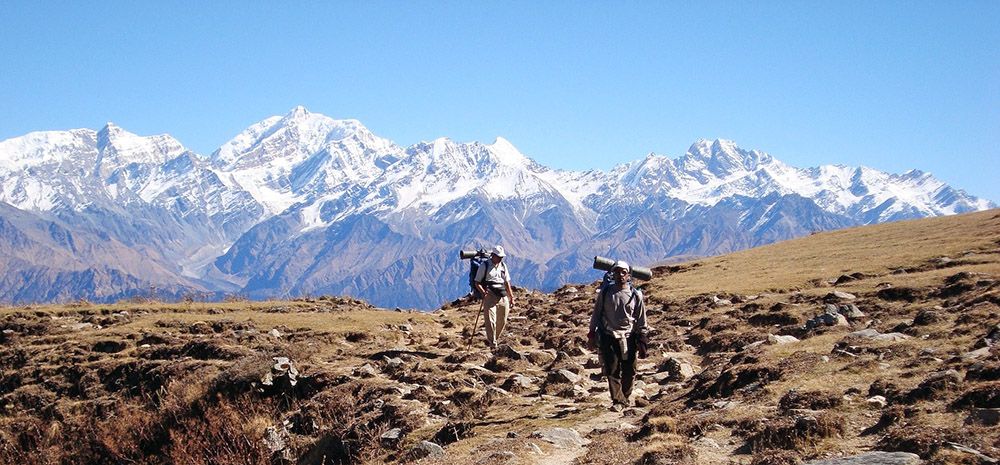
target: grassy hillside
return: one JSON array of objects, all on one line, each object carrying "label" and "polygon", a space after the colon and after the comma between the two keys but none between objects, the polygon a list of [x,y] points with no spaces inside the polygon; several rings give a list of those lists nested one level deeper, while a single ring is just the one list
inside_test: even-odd
[{"label": "grassy hillside", "polygon": [[[582,463],[790,464],[873,451],[899,451],[917,454],[924,463],[978,464],[1000,456],[1000,295],[1000,211],[896,223],[819,234],[738,253],[655,269],[657,276],[644,286],[650,321],[655,330],[651,357],[641,361],[633,408],[610,412],[606,382],[600,378],[595,356],[583,347],[595,284],[567,286],[549,295],[522,289],[502,347],[494,353],[484,348],[481,319],[473,331],[478,304],[459,300],[429,314],[380,310],[353,299],[327,298],[272,302],[31,306],[0,309],[0,463],[299,464],[409,463],[560,464]],[[422,441],[443,445],[443,456],[423,457]],[[831,325],[809,322],[826,311]]]}]

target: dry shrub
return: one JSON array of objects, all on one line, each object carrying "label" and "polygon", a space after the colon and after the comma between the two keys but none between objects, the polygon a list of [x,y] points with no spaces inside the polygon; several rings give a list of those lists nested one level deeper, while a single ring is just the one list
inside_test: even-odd
[{"label": "dry shrub", "polygon": [[641,450],[633,444],[629,443],[625,437],[621,432],[607,431],[590,437],[592,442],[587,446],[587,454],[577,459],[573,464],[613,465],[617,465],[633,463],[639,458]]},{"label": "dry shrub", "polygon": [[793,389],[786,392],[779,401],[779,408],[784,411],[796,409],[823,410],[838,407],[843,404],[843,399],[841,395],[832,392],[812,391],[801,392]]},{"label": "dry shrub", "polygon": [[683,437],[675,435],[668,435],[650,444],[640,458],[634,463],[637,465],[693,465],[697,464],[697,452]]},{"label": "dry shrub", "polygon": [[181,463],[189,465],[248,465],[259,464],[263,465],[271,463],[271,452],[266,446],[263,440],[266,427],[273,425],[270,416],[262,406],[248,399],[244,398],[233,402],[221,400],[218,404],[207,408],[201,417],[192,417],[182,420],[177,428],[169,433],[171,443],[167,450],[167,455],[172,463]]},{"label": "dry shrub", "polygon": [[824,412],[814,416],[800,416],[796,418],[781,418],[768,421],[762,423],[759,430],[747,439],[747,445],[752,452],[756,453],[771,449],[777,449],[800,450],[805,447],[814,445],[822,439],[837,436],[843,436],[846,432],[845,419],[842,415],[829,412]]}]

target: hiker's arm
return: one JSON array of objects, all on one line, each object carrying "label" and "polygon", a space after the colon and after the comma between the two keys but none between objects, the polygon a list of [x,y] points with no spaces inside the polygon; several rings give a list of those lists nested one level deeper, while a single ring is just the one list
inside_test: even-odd
[{"label": "hiker's arm", "polygon": [[506,280],[505,283],[506,291],[509,298],[509,304],[511,308],[514,307],[515,299],[512,287],[509,280]]},{"label": "hiker's arm", "polygon": [[588,347],[592,350],[596,350],[598,345],[597,338],[598,325],[599,325],[603,310],[603,292],[599,291],[595,300],[595,305],[590,322],[587,340]]}]

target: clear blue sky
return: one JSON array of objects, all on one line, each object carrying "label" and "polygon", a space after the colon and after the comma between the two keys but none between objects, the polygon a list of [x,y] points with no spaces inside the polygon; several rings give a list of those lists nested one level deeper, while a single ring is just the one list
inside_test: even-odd
[{"label": "clear blue sky", "polygon": [[59,2],[6,0],[0,12],[0,140],[38,130],[99,128],[108,120],[141,135],[169,133],[198,153],[207,154],[252,123],[300,105],[335,118],[357,118],[377,134],[404,145],[445,136],[461,142],[504,137],[533,159],[554,168],[603,169],[653,153],[680,156],[696,138],[727,138],[801,167],[835,163],[863,165],[894,172],[919,167],[972,194],[1000,200],[1000,1],[937,1],[598,2],[594,1],[458,2],[182,2]]}]

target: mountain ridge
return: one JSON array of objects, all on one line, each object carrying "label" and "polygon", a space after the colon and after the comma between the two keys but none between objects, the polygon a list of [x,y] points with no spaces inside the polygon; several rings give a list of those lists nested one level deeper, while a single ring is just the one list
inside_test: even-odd
[{"label": "mountain ridge", "polygon": [[[110,123],[99,131],[83,130],[37,132],[0,142],[0,202],[97,233],[110,224],[107,234],[126,245],[156,254],[178,277],[197,278],[190,291],[207,292],[224,288],[259,297],[318,292],[347,292],[380,305],[429,308],[463,293],[462,264],[451,258],[457,248],[503,243],[512,253],[512,270],[522,285],[550,290],[584,275],[586,261],[599,253],[648,264],[679,256],[713,255],[829,229],[986,209],[996,205],[954,188],[917,169],[894,175],[869,168],[832,165],[801,169],[787,165],[763,151],[742,149],[734,141],[697,139],[680,158],[652,154],[605,171],[554,170],[534,161],[501,136],[492,143],[458,143],[444,137],[403,147],[374,134],[358,120],[336,120],[298,106],[283,116],[268,117],[250,126],[207,157],[189,150],[169,135],[136,136]],[[363,245],[378,268],[366,272],[402,276],[393,263],[407,263],[409,274],[426,277],[443,272],[451,279],[423,278],[400,287],[385,280],[358,278],[355,264],[329,257],[326,264],[296,251],[345,247],[351,240],[328,232],[364,216],[381,225]],[[412,260],[418,250],[425,263],[445,268],[433,271]],[[380,293],[378,285],[400,289],[392,294]],[[306,262],[288,266],[292,258]],[[265,242],[249,248],[248,241]],[[342,249],[349,256],[359,251]]]}]

